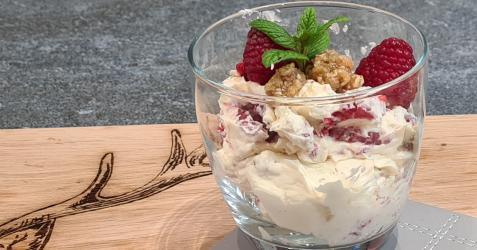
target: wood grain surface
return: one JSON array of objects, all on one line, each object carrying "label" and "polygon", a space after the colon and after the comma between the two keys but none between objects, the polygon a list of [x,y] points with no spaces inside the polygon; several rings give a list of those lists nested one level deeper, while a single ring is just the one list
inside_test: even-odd
[{"label": "wood grain surface", "polygon": [[[234,223],[219,192],[200,149],[201,139],[196,124],[170,124],[141,126],[0,130],[0,249],[38,249],[40,245],[47,249],[208,249],[234,229]],[[411,199],[477,217],[477,115],[427,117],[421,156],[411,194]]]}]

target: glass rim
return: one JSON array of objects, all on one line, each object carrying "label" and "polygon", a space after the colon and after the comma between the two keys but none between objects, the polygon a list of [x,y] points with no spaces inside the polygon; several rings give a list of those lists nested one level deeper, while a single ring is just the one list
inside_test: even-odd
[{"label": "glass rim", "polygon": [[188,49],[188,60],[193,69],[194,75],[219,91],[222,94],[231,96],[250,101],[259,102],[268,102],[284,104],[300,104],[314,102],[327,103],[346,102],[356,99],[360,99],[374,95],[382,91],[390,88],[397,84],[406,80],[423,68],[427,60],[428,54],[428,44],[423,32],[409,21],[393,13],[370,6],[358,4],[333,1],[297,1],[293,2],[278,3],[251,8],[250,11],[257,12],[294,7],[326,6],[331,7],[337,7],[353,9],[362,9],[383,14],[394,18],[404,23],[410,27],[418,34],[423,47],[423,51],[416,63],[411,69],[404,74],[393,80],[378,86],[350,92],[351,93],[342,93],[330,96],[314,97],[292,97],[270,96],[243,92],[224,85],[222,81],[218,82],[208,79],[203,70],[195,64],[193,53],[197,43],[202,38],[217,27],[231,19],[243,16],[240,11],[225,17],[214,23],[207,28],[199,35],[195,36]]}]

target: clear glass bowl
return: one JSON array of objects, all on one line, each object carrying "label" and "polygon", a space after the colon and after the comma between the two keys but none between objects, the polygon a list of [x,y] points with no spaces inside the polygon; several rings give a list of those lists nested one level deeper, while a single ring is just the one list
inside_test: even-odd
[{"label": "clear glass bowl", "polygon": [[[322,1],[275,4],[236,13],[213,24],[194,40],[189,49],[189,59],[196,77],[195,92],[197,117],[214,174],[235,220],[240,229],[257,240],[281,247],[314,249],[343,248],[358,249],[380,244],[387,233],[395,226],[402,208],[406,201],[418,158],[425,112],[425,93],[427,54],[427,45],[423,34],[413,25],[399,16],[374,8],[356,4]],[[330,48],[351,55],[356,66],[372,45],[390,37],[397,37],[405,40],[412,46],[417,64],[408,72],[400,77],[379,87],[363,89],[343,94],[320,97],[275,97],[263,95],[258,85],[246,85],[238,77],[224,82],[241,59],[250,21],[258,17],[278,17],[292,32],[304,8],[316,7],[319,20],[328,20],[339,15],[349,16],[351,22],[337,34],[330,31],[332,43]],[[417,92],[409,107],[391,106],[385,102],[403,86]],[[361,108],[373,116],[367,117],[346,116]]]}]

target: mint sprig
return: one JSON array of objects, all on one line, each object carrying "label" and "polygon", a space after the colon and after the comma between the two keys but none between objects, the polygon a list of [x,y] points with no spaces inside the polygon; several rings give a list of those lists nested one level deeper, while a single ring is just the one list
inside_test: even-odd
[{"label": "mint sprig", "polygon": [[317,55],[322,53],[328,49],[330,43],[329,28],[335,23],[339,23],[350,22],[349,18],[343,16],[339,16],[330,20],[324,24],[320,25],[317,20],[315,8],[307,7],[304,11],[297,26],[296,34],[291,35],[281,26],[274,22],[262,19],[257,19],[250,22],[250,26],[264,33],[277,44],[290,50],[277,50],[275,49],[266,51],[262,56],[262,64],[268,68],[275,64],[284,61],[295,61],[303,71],[307,63]]}]

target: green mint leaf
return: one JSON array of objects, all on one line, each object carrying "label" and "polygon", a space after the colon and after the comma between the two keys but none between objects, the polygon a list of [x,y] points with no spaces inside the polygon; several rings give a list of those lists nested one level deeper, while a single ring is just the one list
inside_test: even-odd
[{"label": "green mint leaf", "polygon": [[276,64],[283,61],[290,60],[304,60],[308,61],[309,59],[307,56],[297,52],[288,50],[282,50],[270,49],[272,50],[265,51],[263,55],[262,56],[262,63],[266,68],[270,68],[272,64]]},{"label": "green mint leaf", "polygon": [[295,49],[297,44],[295,39],[282,27],[274,22],[262,19],[257,19],[250,22],[250,26],[264,33],[272,40],[277,44],[283,47],[291,49]]},{"label": "green mint leaf", "polygon": [[301,17],[299,23],[297,27],[297,37],[301,38],[305,35],[307,31],[315,30],[318,26],[315,9],[311,7],[306,7]]},{"label": "green mint leaf", "polygon": [[332,19],[328,21],[324,24],[318,27],[316,33],[320,33],[324,31],[328,31],[329,28],[335,23],[343,23],[348,22],[351,20],[347,17],[343,16],[339,16],[337,17]]},{"label": "green mint leaf", "polygon": [[308,33],[303,41],[303,53],[312,59],[317,55],[322,53],[328,49],[330,43],[329,28],[335,23],[339,23],[348,22],[351,20],[347,17],[339,16],[328,21],[324,24],[314,29],[308,30]]},{"label": "green mint leaf", "polygon": [[307,56],[307,57],[312,59],[317,55],[322,53],[327,50],[328,47],[330,43],[330,39],[329,34],[327,31],[316,34],[308,40],[308,42],[304,47],[304,52]]}]

